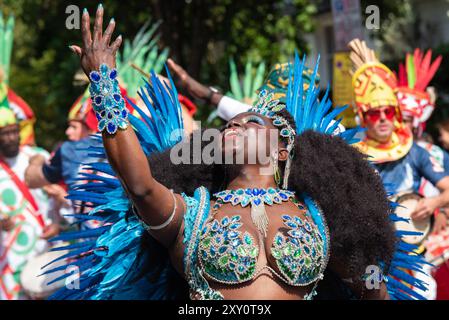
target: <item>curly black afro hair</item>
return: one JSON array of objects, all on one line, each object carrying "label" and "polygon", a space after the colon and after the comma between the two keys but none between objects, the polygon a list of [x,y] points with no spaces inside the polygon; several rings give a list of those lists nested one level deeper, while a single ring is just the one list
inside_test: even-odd
[{"label": "curly black afro hair", "polygon": [[[289,181],[289,189],[299,194],[305,193],[311,196],[321,208],[328,223],[330,234],[331,253],[330,264],[334,262],[344,267],[347,276],[359,280],[369,265],[378,265],[382,261],[388,266],[394,253],[396,240],[393,226],[389,219],[390,208],[381,179],[363,155],[340,138],[311,131],[307,131],[295,138],[293,159]],[[216,192],[225,186],[225,175],[222,165],[188,164],[173,165],[170,160],[170,149],[160,154],[152,155],[149,159],[154,177],[176,192],[192,194],[197,187],[204,186],[211,192]],[[334,272],[326,272],[324,280],[320,282],[320,287],[330,287],[335,280],[325,281]],[[289,113],[284,110],[279,113],[294,127],[294,121]],[[209,142],[202,142],[204,146]],[[189,139],[185,143],[190,144]]]}]

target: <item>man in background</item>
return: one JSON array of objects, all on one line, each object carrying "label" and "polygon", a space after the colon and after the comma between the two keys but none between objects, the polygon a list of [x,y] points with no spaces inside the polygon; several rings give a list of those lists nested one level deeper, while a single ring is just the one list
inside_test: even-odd
[{"label": "man in background", "polygon": [[47,152],[40,148],[28,146],[20,146],[19,125],[14,113],[11,109],[3,106],[0,110],[0,299],[7,300],[26,299],[19,280],[21,272],[28,260],[46,251],[47,247],[47,239],[59,234],[59,215],[57,201],[50,199],[42,188],[30,190],[24,180],[25,169],[27,168],[30,158],[38,154],[45,158],[49,156]]}]

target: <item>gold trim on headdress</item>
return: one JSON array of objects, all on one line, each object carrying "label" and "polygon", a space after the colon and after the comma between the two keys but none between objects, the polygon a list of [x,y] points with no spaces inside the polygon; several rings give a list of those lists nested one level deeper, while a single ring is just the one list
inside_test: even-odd
[{"label": "gold trim on headdress", "polygon": [[[354,90],[354,94],[357,112],[363,123],[363,113],[371,109],[386,106],[393,106],[398,107],[398,102],[394,91],[397,86],[397,79],[394,73],[387,67],[383,64],[379,62],[373,50],[367,47],[366,43],[358,39],[354,39],[347,45],[351,48],[350,58],[353,64],[353,71],[352,83]],[[397,114],[400,119],[400,112],[397,108]]]},{"label": "gold trim on headdress", "polygon": [[367,47],[366,43],[357,39],[353,39],[348,45],[351,50],[350,57],[353,64],[353,71],[352,83],[354,90],[354,94],[357,113],[363,125],[365,121],[364,114],[368,110],[386,106],[394,106],[396,110],[396,121],[394,121],[395,129],[389,142],[384,144],[378,142],[368,138],[356,145],[360,151],[368,155],[373,162],[379,163],[399,160],[407,154],[413,145],[413,136],[409,129],[402,124],[402,117],[395,91],[398,84],[396,76],[388,67],[379,62],[373,50]]},{"label": "gold trim on headdress", "polygon": [[11,125],[17,124],[17,120],[13,111],[7,107],[2,106],[1,108],[0,106],[0,128],[2,128]]}]

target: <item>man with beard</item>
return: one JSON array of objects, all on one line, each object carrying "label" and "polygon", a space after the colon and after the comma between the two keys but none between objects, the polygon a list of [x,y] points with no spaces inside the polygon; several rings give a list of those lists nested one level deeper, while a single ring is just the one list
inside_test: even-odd
[{"label": "man with beard", "polygon": [[3,105],[0,109],[0,296],[0,300],[25,299],[27,295],[23,293],[19,280],[21,271],[29,259],[44,252],[47,248],[47,239],[59,233],[59,227],[55,222],[58,216],[55,204],[42,189],[30,190],[24,181],[24,174],[30,158],[34,155],[41,154],[48,157],[48,153],[39,148],[28,146],[20,146],[19,125],[13,111]]},{"label": "man with beard", "polygon": [[[410,129],[403,122],[399,103],[395,92],[398,86],[395,74],[384,65],[377,60],[373,50],[369,49],[364,42],[356,39],[348,43],[351,50],[350,57],[353,63],[353,76],[352,81],[357,112],[361,123],[366,129],[366,138],[358,144],[359,150],[368,155],[381,177],[387,189],[393,192],[399,204],[406,197],[416,202],[416,209],[411,208],[403,217],[412,219],[407,223],[398,220],[398,226],[410,226],[406,229],[422,234],[408,234],[405,241],[413,245],[417,245],[416,253],[422,253],[420,246],[426,234],[430,233],[431,219],[435,215],[435,221],[445,223],[446,219],[440,219],[439,215],[445,215],[439,209],[449,204],[449,158],[445,157],[441,166],[435,166],[430,153],[413,141],[413,135]],[[427,180],[437,188],[440,193],[430,197],[420,194],[420,186],[423,178]],[[427,295],[427,299],[433,299],[435,290],[431,289]],[[424,280],[428,283],[434,283],[430,276],[426,276]]]}]

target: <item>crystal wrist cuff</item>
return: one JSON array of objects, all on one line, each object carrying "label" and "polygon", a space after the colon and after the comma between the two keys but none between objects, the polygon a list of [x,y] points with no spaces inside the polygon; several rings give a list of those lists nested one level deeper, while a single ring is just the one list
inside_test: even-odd
[{"label": "crystal wrist cuff", "polygon": [[90,87],[90,92],[93,108],[96,114],[98,121],[98,130],[103,133],[106,130],[108,134],[115,134],[119,128],[125,130],[128,126],[128,110],[126,109],[124,100],[121,94],[119,85],[117,79],[117,69],[110,69],[106,64],[102,64],[99,71],[94,71],[90,72],[89,77],[91,82]]}]

